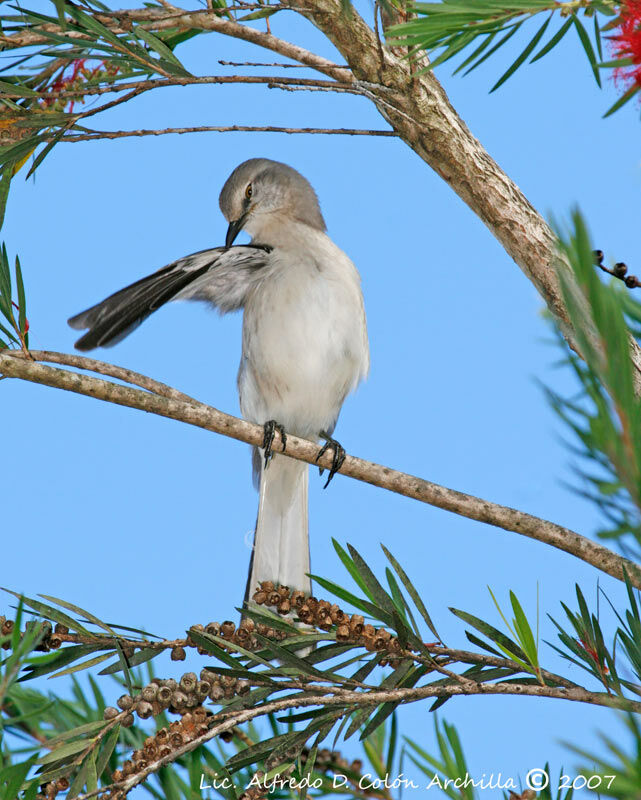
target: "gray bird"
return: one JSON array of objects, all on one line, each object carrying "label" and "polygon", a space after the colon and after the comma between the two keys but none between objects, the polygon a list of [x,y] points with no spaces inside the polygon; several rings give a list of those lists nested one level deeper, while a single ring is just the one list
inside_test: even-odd
[{"label": "gray bird", "polygon": [[[259,491],[259,506],[247,587],[249,597],[260,583],[267,580],[311,593],[308,524],[308,464],[271,452],[275,429],[324,443],[319,454],[332,447],[334,456],[330,479],[342,462],[345,453],[332,436],[344,399],[368,373],[369,355],[365,314],[359,275],[352,262],[328,237],[317,197],[309,181],[288,165],[259,157],[243,162],[231,174],[220,193],[220,209],[229,223],[225,246],[203,251],[184,257],[127,287],[68,321],[73,328],[89,330],[74,345],[81,351],[116,344],[163,304],[174,299],[205,300],[223,313],[243,309],[242,353],[238,376],[240,407],[244,418],[265,427],[263,447],[254,451],[254,475]],[[232,246],[241,229],[252,235],[250,245]]]}]

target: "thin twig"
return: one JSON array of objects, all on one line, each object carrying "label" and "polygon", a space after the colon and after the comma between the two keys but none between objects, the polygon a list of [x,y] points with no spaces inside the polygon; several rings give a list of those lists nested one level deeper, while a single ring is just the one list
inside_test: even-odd
[{"label": "thin twig", "polygon": [[[463,493],[381,465],[348,455],[339,471],[345,475],[396,493],[545,543],[570,554],[623,581],[625,569],[633,586],[641,589],[641,572],[635,563],[569,529],[518,510]],[[265,433],[261,426],[239,419],[197,401],[186,402],[166,398],[89,376],[43,365],[29,360],[17,351],[3,350],[0,354],[0,374],[58,388],[156,414],[225,435],[261,447]],[[316,465],[318,444],[288,434],[286,455]],[[324,468],[331,467],[332,455],[326,452],[317,463]],[[281,447],[278,433],[274,446]]]},{"label": "thin twig", "polygon": [[[85,134],[67,135],[62,138],[60,142],[70,142],[89,141],[103,139],[115,139],[129,137],[156,136],[171,134],[180,134],[206,132],[268,132],[292,134],[322,134],[339,135],[397,137],[396,133],[392,131],[338,128],[307,128],[268,126],[253,126],[231,125],[229,126],[199,126],[179,128],[153,129],[143,129],[127,131],[92,131]],[[46,137],[46,141],[53,137]]]}]

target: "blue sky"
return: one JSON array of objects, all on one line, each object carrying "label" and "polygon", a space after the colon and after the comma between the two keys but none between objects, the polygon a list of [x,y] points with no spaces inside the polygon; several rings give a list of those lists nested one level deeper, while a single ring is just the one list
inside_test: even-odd
[{"label": "blue sky", "polygon": [[[238,133],[173,136],[57,146],[31,181],[14,180],[3,236],[11,253],[19,252],[25,275],[32,347],[72,352],[75,333],[66,326],[66,318],[179,256],[223,243],[226,225],[218,207],[218,192],[231,169],[248,157],[263,156],[287,162],[302,172],[317,190],[331,236],[350,255],[362,274],[373,363],[369,380],[345,403],[336,434],[349,452],[558,522],[590,536],[601,523],[594,509],[563,486],[572,476],[561,430],[544,399],[537,380],[563,391],[569,388],[536,291],[480,221],[406,145],[395,139]],[[230,618],[242,599],[257,501],[250,478],[248,446],[174,422],[39,386],[4,380],[0,385],[4,454],[2,583],[31,596],[40,592],[65,598],[109,620],[139,626],[173,638],[193,623]],[[638,108],[630,106],[605,121],[600,116],[617,97],[611,85],[598,91],[582,51],[570,36],[546,58],[521,70],[492,96],[487,92],[518,51],[501,52],[468,78],[451,78],[448,64],[438,72],[455,107],[481,142],[542,213],[564,218],[577,203],[588,220],[597,247],[639,272],[638,210],[640,185]],[[379,543],[385,543],[412,576],[447,644],[465,646],[464,626],[447,611],[453,605],[500,625],[487,585],[503,603],[512,588],[532,618],[539,584],[542,638],[555,639],[546,613],[561,618],[560,600],[573,605],[575,581],[594,599],[598,574],[584,563],[534,542],[338,476],[327,491],[312,472],[310,502],[313,571],[339,582],[349,582],[333,551],[330,537],[353,544],[381,574],[384,562]],[[576,763],[558,740],[598,749],[597,731],[620,732],[613,712],[552,700],[495,697],[452,699],[441,715],[458,726],[473,774],[522,775],[550,760],[554,770]],[[230,413],[239,414],[235,379],[240,350],[240,315],[220,317],[197,304],[175,303],[159,311],[125,342],[96,356],[143,372]],[[196,125],[263,124],[306,126],[387,127],[368,100],[240,86],[163,89],[94,120],[103,129]],[[227,73],[217,60],[267,60],[256,47],[211,35],[183,45],[178,55],[197,74]],[[340,61],[322,35],[295,16],[272,17],[272,32]],[[424,706],[414,705],[401,711],[402,730],[431,749],[433,719]],[[544,645],[543,665],[582,682],[578,669],[568,668]],[[615,581],[600,575],[600,584],[613,600],[623,596]],[[168,675],[176,670],[168,660],[157,667]]]}]

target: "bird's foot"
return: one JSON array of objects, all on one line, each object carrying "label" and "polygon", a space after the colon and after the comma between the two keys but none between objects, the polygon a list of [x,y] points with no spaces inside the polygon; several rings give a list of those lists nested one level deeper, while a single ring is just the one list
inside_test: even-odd
[{"label": "bird's foot", "polygon": [[278,431],[280,435],[282,444],[282,451],[285,452],[287,437],[283,426],[274,420],[268,420],[264,425],[264,436],[262,446],[264,453],[264,465],[266,469],[269,462],[273,456],[273,451],[272,447],[275,436],[275,432]]},{"label": "bird's foot", "polygon": [[[320,437],[325,439],[325,443],[320,449],[316,458],[316,462],[331,448],[333,451],[333,458],[328,477],[326,482],[323,488],[326,489],[334,476],[338,471],[344,462],[346,457],[346,452],[340,443],[331,437],[321,432]],[[319,474],[323,476],[324,468],[319,467]]]}]

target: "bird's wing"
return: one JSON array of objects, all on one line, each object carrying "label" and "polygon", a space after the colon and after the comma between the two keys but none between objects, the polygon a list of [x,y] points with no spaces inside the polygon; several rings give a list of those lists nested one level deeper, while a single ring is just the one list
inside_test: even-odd
[{"label": "bird's wing", "polygon": [[270,248],[250,245],[243,245],[229,248],[217,248],[201,251],[177,260],[154,273],[113,294],[94,306],[69,319],[68,323],[72,328],[87,331],[75,344],[76,350],[87,351],[103,346],[111,346],[122,340],[160,306],[173,299],[196,299],[209,301],[223,313],[241,308],[249,291],[260,277],[261,270],[268,264]]}]

